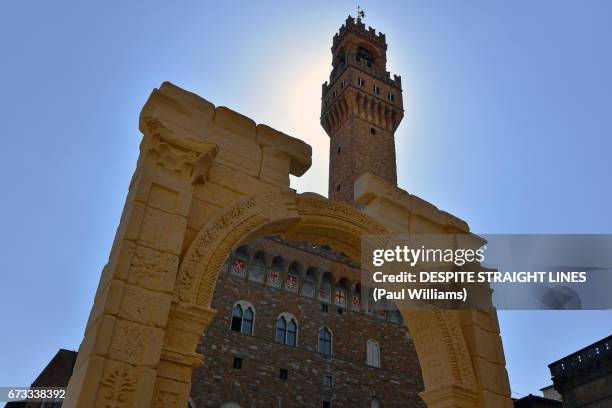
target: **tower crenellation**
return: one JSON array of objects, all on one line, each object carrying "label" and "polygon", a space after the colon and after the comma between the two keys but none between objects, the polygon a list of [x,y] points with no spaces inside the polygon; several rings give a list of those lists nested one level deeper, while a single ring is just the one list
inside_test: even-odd
[{"label": "tower crenellation", "polygon": [[329,198],[336,200],[351,203],[353,199],[353,183],[360,175],[369,172],[396,184],[397,179],[396,170],[394,134],[403,117],[403,107],[401,77],[397,75],[392,76],[386,68],[386,56],[387,46],[385,34],[376,32],[374,28],[365,26],[361,19],[349,16],[334,37],[332,48],[332,69],[329,80],[322,85],[321,123],[330,138],[330,159]]},{"label": "tower crenellation", "polygon": [[379,43],[381,47],[387,48],[386,37],[384,33],[380,32],[377,33],[375,29],[371,27],[366,27],[359,17],[356,19],[349,15],[346,20],[345,24],[342,25],[339,30],[334,36],[333,41],[332,52],[334,52],[334,48],[341,42],[342,38],[346,33],[350,32],[354,32],[363,35],[368,35],[371,41]]}]

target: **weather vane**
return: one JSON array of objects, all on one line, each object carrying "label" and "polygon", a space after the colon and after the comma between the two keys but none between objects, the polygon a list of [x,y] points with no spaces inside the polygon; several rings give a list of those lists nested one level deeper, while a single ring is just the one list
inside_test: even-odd
[{"label": "weather vane", "polygon": [[360,20],[364,19],[365,17],[365,13],[364,9],[362,9],[358,4],[357,15],[357,19]]}]

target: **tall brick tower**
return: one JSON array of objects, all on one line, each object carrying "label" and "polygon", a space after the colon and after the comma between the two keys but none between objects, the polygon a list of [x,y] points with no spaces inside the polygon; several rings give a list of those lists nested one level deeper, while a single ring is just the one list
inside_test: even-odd
[{"label": "tall brick tower", "polygon": [[397,183],[394,134],[403,117],[401,78],[396,75],[392,77],[386,69],[386,53],[387,47],[385,35],[370,27],[366,28],[360,18],[355,19],[349,16],[333,39],[332,52],[332,70],[329,81],[322,85],[321,123],[330,138],[329,199],[350,203],[353,202],[353,184],[358,177],[368,171],[393,183]]}]

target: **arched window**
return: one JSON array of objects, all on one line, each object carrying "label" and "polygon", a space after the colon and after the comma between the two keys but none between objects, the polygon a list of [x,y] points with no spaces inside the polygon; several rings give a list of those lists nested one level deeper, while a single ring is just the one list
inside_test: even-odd
[{"label": "arched window", "polygon": [[280,288],[281,286],[282,279],[281,275],[283,274],[284,266],[284,261],[282,257],[276,255],[273,259],[268,275],[267,280],[267,284],[276,288]]},{"label": "arched window", "polygon": [[324,302],[331,303],[332,289],[334,281],[333,273],[329,272],[323,273],[323,276],[319,288],[319,299]]},{"label": "arched window", "polygon": [[253,327],[254,316],[253,309],[249,307],[244,311],[242,325],[242,331],[241,329],[242,334],[248,335],[252,335]]},{"label": "arched window", "polygon": [[287,313],[282,313],[278,318],[276,324],[276,342],[282,344],[286,344],[292,346],[296,346],[297,342],[297,332],[298,328],[297,321],[294,316]]},{"label": "arched window", "polygon": [[282,257],[280,256],[275,256],[273,259],[271,267],[274,269],[282,270],[284,266],[284,261]]},{"label": "arched window", "polygon": [[377,342],[373,340],[367,340],[367,364],[368,366],[380,368],[380,348]]},{"label": "arched window", "polygon": [[242,306],[238,304],[236,304],[233,309],[232,313],[231,330],[236,331],[241,331],[243,312]]},{"label": "arched window", "polygon": [[330,330],[326,327],[322,327],[319,331],[318,344],[318,352],[327,356],[331,356],[332,350],[332,334]]},{"label": "arched window", "polygon": [[374,397],[371,399],[370,408],[380,408],[380,402],[379,398],[375,397]]},{"label": "arched window", "polygon": [[299,286],[299,280],[301,272],[301,265],[297,262],[292,262],[289,266],[287,276],[285,282],[285,290],[292,292],[297,293]]},{"label": "arched window", "polygon": [[265,265],[265,254],[263,251],[259,251],[254,255],[249,274],[249,279],[255,281],[259,282],[263,282],[264,279],[266,266]]},{"label": "arched window", "polygon": [[243,277],[246,276],[246,268],[248,261],[248,249],[244,246],[237,249],[232,261],[230,271],[235,275]]},{"label": "arched window", "polygon": [[290,345],[291,346],[295,346],[297,342],[297,324],[295,320],[296,319],[290,319],[287,326],[287,337],[286,344]]},{"label": "arched window", "polygon": [[348,298],[347,300],[348,294],[348,289],[350,286],[350,282],[345,276],[339,280],[337,287],[336,285],[334,300],[337,307],[343,307],[343,308],[347,306]]},{"label": "arched window", "polygon": [[277,319],[276,326],[276,342],[279,343],[284,344],[285,342],[286,333],[287,325],[286,320],[284,316],[282,316]]},{"label": "arched window", "polygon": [[374,55],[367,49],[365,47],[361,46],[360,46],[357,51],[356,59],[358,62],[362,60],[365,60],[368,67],[371,67],[375,59]]},{"label": "arched window", "polygon": [[235,304],[232,310],[232,318],[230,327],[232,331],[237,331],[249,336],[253,334],[254,318],[254,309],[252,305],[246,302],[241,301]]},{"label": "arched window", "polygon": [[306,271],[305,279],[304,279],[301,292],[302,296],[310,297],[314,296],[317,278],[317,270],[313,267],[309,267]]}]

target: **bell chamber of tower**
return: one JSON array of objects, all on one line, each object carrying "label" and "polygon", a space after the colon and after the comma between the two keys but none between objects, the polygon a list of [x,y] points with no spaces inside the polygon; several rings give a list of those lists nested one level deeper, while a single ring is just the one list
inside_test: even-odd
[{"label": "bell chamber of tower", "polygon": [[366,28],[361,19],[349,16],[333,39],[332,52],[332,69],[329,80],[322,85],[321,124],[330,138],[329,199],[353,204],[354,198],[353,185],[356,179],[365,173],[371,173],[397,185],[395,146],[394,134],[403,117],[403,107],[401,81],[400,76],[390,74],[386,69],[386,55],[387,45],[385,35],[370,27]]}]

